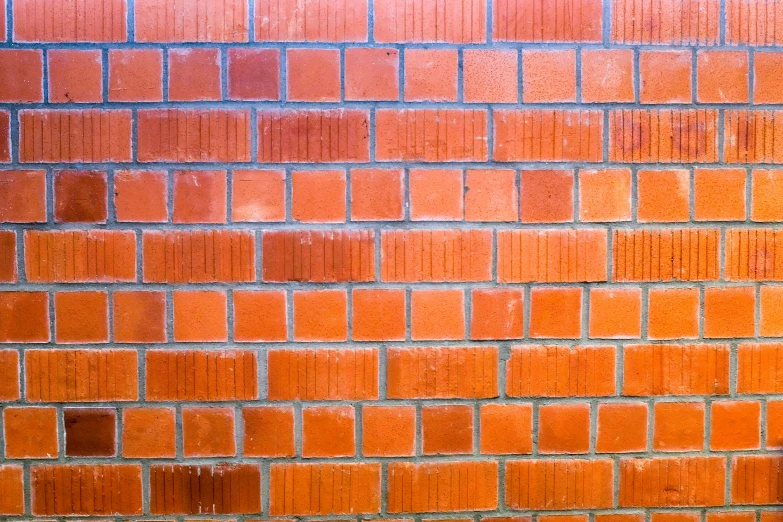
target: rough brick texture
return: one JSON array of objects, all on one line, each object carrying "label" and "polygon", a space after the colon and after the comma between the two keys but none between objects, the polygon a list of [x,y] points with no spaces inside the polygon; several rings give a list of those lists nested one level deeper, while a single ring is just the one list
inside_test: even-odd
[{"label": "rough brick texture", "polygon": [[0,519],[12,521],[197,522],[783,522],[783,118],[783,0],[0,0]]}]

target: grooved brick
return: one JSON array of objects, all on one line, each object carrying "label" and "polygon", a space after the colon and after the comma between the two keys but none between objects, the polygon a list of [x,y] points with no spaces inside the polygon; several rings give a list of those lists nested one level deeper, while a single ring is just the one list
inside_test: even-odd
[{"label": "grooved brick", "polygon": [[19,378],[20,374],[19,367],[19,352],[10,348],[9,350],[0,350],[0,375],[6,377],[0,383],[0,402],[11,401],[17,400],[20,396],[20,383]]},{"label": "grooved brick", "polygon": [[753,343],[749,344],[739,344],[737,351],[737,393],[758,394],[773,394],[780,393],[783,388],[783,345],[776,343]]},{"label": "grooved brick", "polygon": [[552,282],[598,282],[607,280],[607,231],[600,229],[576,229],[564,230],[560,229],[544,230],[527,229],[525,230],[502,230],[497,233],[497,263],[498,283]]},{"label": "grooved brick", "polygon": [[603,158],[604,112],[599,110],[534,109],[518,110],[503,109],[494,111],[494,148],[492,154],[493,159],[500,162],[540,161],[545,162],[600,162]]},{"label": "grooved brick", "polygon": [[317,163],[336,162],[367,162],[369,158],[369,134],[370,116],[368,110],[350,109],[303,110],[292,109],[277,109],[273,110],[259,110],[257,114],[258,128],[258,162],[268,163],[309,162]]},{"label": "grooved brick", "polygon": [[708,109],[627,109],[609,111],[609,161],[614,162],[641,163],[710,163],[719,161],[718,152],[718,110]]},{"label": "grooved brick", "polygon": [[657,0],[653,3],[646,0],[611,0],[611,9],[612,15],[610,35],[612,42],[629,44],[694,46],[699,45],[719,45],[720,21],[720,0]]},{"label": "grooved brick", "polygon": [[[93,465],[40,465],[31,467],[32,513],[37,516],[68,515],[98,516],[107,515],[139,515],[143,514],[142,497],[142,472],[141,465],[107,464]],[[78,495],[72,494],[78,491]]]},{"label": "grooved brick", "polygon": [[386,396],[390,399],[444,398],[461,398],[470,399],[498,397],[498,349],[494,347],[455,347],[405,348],[389,347],[386,354],[387,361]]},{"label": "grooved brick", "polygon": [[297,281],[310,282],[319,282],[374,281],[376,268],[375,263],[375,232],[370,230],[269,230],[262,233],[262,279],[267,282]]},{"label": "grooved brick", "polygon": [[24,514],[25,501],[24,500],[24,471],[22,466],[12,465],[2,465],[0,468],[0,489],[3,493],[0,497],[0,514],[5,515],[20,515]]},{"label": "grooved brick", "polygon": [[139,162],[246,162],[251,160],[250,124],[251,116],[249,109],[153,109],[137,111],[138,141],[137,156]]},{"label": "grooved brick", "polygon": [[619,507],[665,507],[688,506],[723,506],[726,475],[726,460],[722,457],[708,457],[695,456],[691,457],[632,459],[621,459],[619,470],[620,477],[619,488]]},{"label": "grooved brick", "polygon": [[775,110],[725,110],[724,115],[724,163],[783,163],[783,117],[783,111]]},{"label": "grooved brick", "polygon": [[716,280],[720,278],[720,231],[716,229],[647,229],[643,230],[615,230],[612,239],[613,249],[612,253],[613,281],[683,281]]},{"label": "grooved brick", "polygon": [[671,344],[657,344],[655,345],[626,345],[623,353],[624,377],[622,394],[627,396],[690,395],[721,395],[729,393],[729,345],[721,345],[694,344],[679,345]]},{"label": "grooved brick", "polygon": [[257,513],[261,512],[261,470],[258,464],[191,464],[150,465],[149,475],[150,487],[150,514],[156,515],[191,514],[234,514]]},{"label": "grooved brick", "polygon": [[248,38],[248,29],[249,17],[248,0],[223,0],[219,2],[197,1],[179,2],[175,0],[134,0],[135,41],[140,42],[246,42]]},{"label": "grooved brick", "polygon": [[506,394],[511,397],[598,397],[615,395],[616,349],[612,346],[578,346],[571,348],[564,346],[530,346],[512,346],[506,366]]},{"label": "grooved brick", "polygon": [[48,2],[44,0],[13,0],[13,25],[14,29],[13,40],[18,42],[127,42],[127,7],[126,0],[81,0],[77,2]]},{"label": "grooved brick", "polygon": [[765,229],[727,229],[725,239],[725,281],[741,281],[754,280],[758,281],[771,280],[783,280],[783,230]]},{"label": "grooved brick", "polygon": [[783,491],[781,491],[780,484],[783,479],[783,472],[781,472],[781,459],[779,455],[744,455],[732,457],[732,473],[731,504],[780,504],[783,500]]},{"label": "grooved brick", "polygon": [[506,504],[509,508],[517,510],[559,510],[609,508],[613,506],[613,492],[614,468],[611,460],[538,460],[510,461],[506,462],[505,479],[505,494]]},{"label": "grooved brick", "polygon": [[368,0],[333,0],[328,2],[282,3],[275,0],[255,0],[255,41],[273,42],[367,42]]},{"label": "grooved brick", "polygon": [[556,0],[498,0],[492,3],[492,41],[540,42],[602,42],[602,2],[598,0],[577,0],[570,2],[563,2]]},{"label": "grooved brick", "polygon": [[482,0],[462,0],[459,7],[443,2],[418,2],[414,0],[373,0],[374,12],[374,37],[377,42],[415,43],[436,42],[459,43],[485,43],[487,39],[486,32],[486,2]]},{"label": "grooved brick", "polygon": [[136,233],[132,231],[110,230],[77,230],[61,231],[53,230],[26,230],[24,236],[25,269],[27,280],[35,283],[54,282],[131,282],[136,280]]},{"label": "grooved brick", "polygon": [[292,401],[341,400],[350,401],[378,399],[379,379],[379,354],[377,348],[359,349],[322,349],[313,350],[269,350],[267,357],[267,371],[268,401]]},{"label": "grooved brick", "polygon": [[453,511],[488,511],[498,508],[498,463],[494,461],[472,461],[468,462],[393,462],[388,465],[387,504],[387,512],[392,513],[446,512]]},{"label": "grooved brick", "polygon": [[18,281],[17,264],[16,237],[15,231],[9,230],[0,230],[0,283],[14,283]]},{"label": "grooved brick", "polygon": [[410,229],[406,230],[383,231],[381,238],[381,280],[393,282],[418,282],[489,281],[491,277],[492,251],[492,233],[488,230],[455,230]]},{"label": "grooved brick", "polygon": [[217,282],[251,282],[256,280],[255,261],[255,234],[249,230],[181,230],[151,231],[143,231],[143,279],[145,283],[194,283]]},{"label": "grooved brick", "polygon": [[269,511],[270,516],[293,515],[301,516],[320,515],[349,515],[379,513],[381,505],[381,465],[377,463],[275,463],[270,466],[269,493],[270,502]]},{"label": "grooved brick", "polygon": [[19,112],[19,161],[25,163],[64,163],[126,162],[131,161],[131,124],[132,116],[130,110],[101,110],[97,109],[75,110],[42,110],[23,110]]},{"label": "grooved brick", "polygon": [[725,8],[725,39],[727,45],[771,46],[780,45],[783,38],[783,5],[778,1],[757,2],[745,0],[727,0]]},{"label": "grooved brick", "polygon": [[[9,163],[11,160],[12,145],[11,140],[10,117],[10,113],[7,111],[0,111],[0,163]],[[0,9],[2,6],[0,3]],[[0,23],[2,23],[1,19]]]},{"label": "grooved brick", "polygon": [[146,354],[146,400],[151,401],[223,401],[254,400],[258,398],[257,355],[256,351],[222,350],[218,351],[192,350],[171,351],[167,350],[148,350]]}]

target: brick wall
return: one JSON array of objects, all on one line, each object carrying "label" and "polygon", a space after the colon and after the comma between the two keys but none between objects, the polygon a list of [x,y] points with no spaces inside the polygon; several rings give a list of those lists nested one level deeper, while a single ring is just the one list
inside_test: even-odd
[{"label": "brick wall", "polygon": [[783,487],[783,284],[783,145],[783,0],[0,0],[0,343],[0,515],[16,520],[67,516],[180,521],[201,515],[231,521],[306,518],[569,522],[780,522]]}]

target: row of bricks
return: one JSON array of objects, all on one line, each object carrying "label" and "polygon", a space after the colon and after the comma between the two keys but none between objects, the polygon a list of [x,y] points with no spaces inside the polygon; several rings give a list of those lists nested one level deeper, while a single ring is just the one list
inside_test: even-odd
[{"label": "row of bricks", "polygon": [[[749,103],[751,84],[754,104],[775,104],[783,102],[783,57],[777,52],[754,52],[751,75],[749,51],[696,51],[696,85],[692,85],[693,50],[639,50],[637,75],[634,49],[524,50],[520,53],[515,49],[467,49],[460,51],[453,49],[404,49],[401,77],[399,49],[351,47],[344,50],[293,48],[285,49],[285,100],[291,102],[400,101],[400,81],[404,85],[403,100],[407,102],[524,103],[634,103],[650,104],[689,103]],[[50,103],[163,102],[165,80],[168,101],[281,100],[281,53],[279,49],[231,48],[224,56],[218,48],[168,49],[165,67],[162,49],[111,49],[108,54],[108,93],[104,98],[102,54],[100,50],[50,50],[46,52],[47,86],[43,85],[44,58],[42,50],[0,50],[0,74],[10,78],[0,86],[0,103],[41,103],[45,97]],[[228,73],[225,93],[221,81],[224,68]],[[462,95],[458,94],[458,82],[462,82]],[[634,84],[640,87],[637,101]]]},{"label": "row of bricks", "polygon": [[[689,344],[626,345],[618,351],[614,346],[556,346],[524,345],[511,347],[506,361],[500,361],[497,347],[384,348],[340,349],[268,349],[262,357],[265,396],[268,401],[375,401],[379,399],[489,399],[499,397],[499,373],[505,372],[505,397],[615,397],[619,388],[624,397],[723,395],[736,392],[743,395],[780,394],[783,389],[783,344],[740,344],[736,350],[737,379],[730,378],[730,349],[729,345]],[[138,354],[137,350],[24,349],[24,393],[27,403],[133,401],[139,400]],[[174,401],[218,402],[259,400],[259,351],[246,350],[145,350],[144,355],[144,395],[147,402]],[[21,396],[19,351],[1,350],[0,367],[3,377],[0,401],[18,401]],[[616,384],[617,356],[622,356],[622,385]],[[385,373],[385,385],[380,385],[379,372]],[[385,360],[385,369],[381,368],[380,358]]]},{"label": "row of bricks", "polygon": [[[750,198],[750,218],[757,222],[783,222],[783,170],[752,169],[749,190],[746,169],[694,169],[640,170],[634,174],[627,168],[563,170],[459,169],[412,169],[353,168],[348,176],[345,170],[293,170],[290,175],[290,188],[285,171],[277,170],[205,170],[147,171],[123,170],[112,173],[114,215],[116,222],[226,223],[229,216],[227,198],[229,178],[231,201],[230,218],[232,222],[283,222],[289,217],[296,222],[313,223],[356,221],[402,221],[407,217],[413,221],[444,221],[554,223],[586,222],[688,222],[692,213],[694,221],[745,221]],[[109,217],[108,178],[106,171],[54,170],[52,184],[47,188],[46,172],[41,170],[0,170],[0,197],[8,196],[6,203],[0,205],[0,222],[46,222],[47,214],[46,193],[53,192],[53,216],[56,223],[106,223]],[[168,210],[169,177],[171,179],[173,210]],[[290,189],[290,217],[286,209]]]},{"label": "row of bricks", "polygon": [[[408,513],[511,510],[571,510],[643,507],[714,507],[726,505],[772,504],[781,502],[779,456],[744,455],[732,457],[730,472],[725,457],[642,458],[578,460],[554,459],[507,460],[503,463],[492,460],[437,462],[347,463],[273,463],[269,470],[269,515],[337,515],[376,514],[381,512],[381,487],[386,490],[385,513]],[[32,465],[29,472],[33,515],[143,515],[142,465],[130,464]],[[257,464],[152,464],[148,470],[150,515],[194,514],[249,514],[262,512],[261,466]],[[11,494],[0,500],[0,511],[23,514],[23,468],[12,464],[0,467],[0,485]],[[500,467],[505,467],[505,493],[502,505],[497,493]],[[731,485],[727,495],[727,479]]]},{"label": "row of bricks", "polygon": [[[720,0],[656,0],[653,5],[647,0],[578,0],[566,3],[554,0],[500,0],[488,6],[486,0],[465,0],[457,10],[437,1],[391,0],[341,0],[325,4],[311,1],[303,4],[253,0],[253,17],[248,0],[229,0],[217,6],[154,0],[134,1],[133,38],[129,36],[127,0],[90,0],[49,9],[42,0],[1,0],[0,5],[0,40],[7,40],[5,2],[12,3],[13,42],[246,42],[252,26],[254,41],[367,42],[370,34],[376,42],[421,43],[425,42],[478,43],[510,41],[531,42],[602,42],[605,24],[612,43],[690,45],[719,45],[723,40],[730,45],[775,45],[781,43],[781,22],[783,7],[777,2],[729,0],[722,7]],[[604,20],[605,2],[611,14]]]}]

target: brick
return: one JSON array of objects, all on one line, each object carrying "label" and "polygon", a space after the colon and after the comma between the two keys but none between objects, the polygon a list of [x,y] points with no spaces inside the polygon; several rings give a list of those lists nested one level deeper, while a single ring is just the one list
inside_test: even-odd
[{"label": "brick", "polygon": [[223,342],[228,341],[226,292],[205,290],[201,291],[193,291],[179,290],[173,292],[173,334],[175,342]]},{"label": "brick", "polygon": [[399,50],[392,48],[345,48],[345,100],[361,100],[396,101],[399,97]]},{"label": "brick", "polygon": [[748,55],[746,51],[729,51],[699,50],[697,54],[697,101],[703,103],[748,103],[749,80]]},{"label": "brick", "polygon": [[326,223],[337,223],[346,221],[346,184],[346,172],[342,170],[298,170],[291,173],[292,199],[291,211],[293,220],[297,222]]},{"label": "brick", "polygon": [[604,513],[600,514],[596,513],[595,516],[595,522],[642,522],[645,518],[645,513],[629,513],[625,514],[615,513]]},{"label": "brick", "polygon": [[568,287],[561,287],[557,288],[532,288],[530,296],[530,316],[529,337],[534,338],[571,338],[575,339],[581,337],[582,295],[582,288]]},{"label": "brick", "polygon": [[65,408],[63,412],[65,431],[65,457],[112,457],[116,455],[116,410],[109,408]]},{"label": "brick", "polygon": [[0,283],[16,283],[18,280],[17,258],[16,237],[16,233],[13,231],[0,230]]},{"label": "brick", "polygon": [[498,281],[502,283],[541,282],[556,282],[607,281],[606,255],[607,249],[606,231],[596,229],[550,230],[529,230],[498,231]]},{"label": "brick", "polygon": [[44,4],[37,0],[20,0],[13,3],[13,25],[14,29],[13,40],[19,42],[127,42],[127,24],[126,19],[127,7],[126,0],[88,0],[54,6]]},{"label": "brick", "polygon": [[651,522],[699,522],[701,519],[701,514],[698,512],[655,512],[651,514]]},{"label": "brick", "polygon": [[0,100],[4,103],[27,103],[43,101],[43,52],[39,50],[19,50],[5,49],[0,51],[0,72],[5,79],[0,89]]},{"label": "brick", "polygon": [[6,377],[0,384],[0,402],[13,401],[17,400],[20,396],[20,381],[19,377],[20,373],[19,354],[16,350],[10,349],[0,350],[0,373]]},{"label": "brick", "polygon": [[532,454],[532,425],[533,409],[531,404],[514,404],[488,403],[480,406],[480,440],[479,445],[481,454]]},{"label": "brick", "polygon": [[549,404],[538,407],[539,418],[537,444],[539,453],[546,454],[572,454],[587,453],[590,448],[590,405],[585,403],[576,403],[572,404]]},{"label": "brick", "polygon": [[726,460],[722,457],[713,457],[691,456],[693,457],[624,459],[620,460],[619,507],[667,507],[690,506],[724,506],[724,488],[726,473]]},{"label": "brick", "polygon": [[55,339],[58,344],[74,344],[103,343],[108,342],[108,293],[104,291],[82,291],[78,292],[56,292],[54,296],[55,324]]},{"label": "brick", "polygon": [[242,415],[244,431],[242,438],[243,444],[243,455],[250,457],[292,457],[296,454],[294,426],[294,409],[290,407],[247,407],[242,409]]},{"label": "brick", "polygon": [[[84,163],[127,162],[131,161],[131,110],[102,110],[96,109],[74,110],[42,110],[23,110],[19,112],[19,160],[24,163]],[[50,137],[44,141],[43,135]]]},{"label": "brick", "polygon": [[457,50],[451,49],[415,49],[405,48],[404,53],[404,98],[405,102],[419,101],[444,102],[457,100],[458,54]]},{"label": "brick", "polygon": [[520,217],[522,222],[529,223],[561,223],[573,221],[574,217],[574,174],[572,170],[521,170],[520,175]]},{"label": "brick", "polygon": [[286,216],[285,171],[277,170],[234,170],[231,175],[232,184],[231,205],[231,221],[236,222],[275,222],[284,221]]},{"label": "brick", "polygon": [[673,229],[615,230],[612,240],[613,249],[612,254],[613,281],[684,281],[717,280],[720,276],[719,246],[721,233],[716,229],[692,229]]},{"label": "brick", "polygon": [[746,179],[747,175],[745,169],[712,169],[696,168],[694,172],[694,220],[699,221],[743,221],[746,217]]},{"label": "brick", "polygon": [[48,459],[57,458],[59,454],[58,431],[57,410],[53,407],[8,407],[3,410],[3,433],[5,444],[5,457],[9,459]]},{"label": "brick", "polygon": [[641,452],[647,450],[647,441],[648,407],[646,403],[607,403],[598,405],[597,419],[596,452],[601,453],[614,453]]},{"label": "brick", "polygon": [[636,177],[637,205],[637,221],[641,223],[646,222],[688,222],[690,214],[690,174],[688,170],[680,169],[670,170],[638,170]]},{"label": "brick", "polygon": [[142,222],[147,223],[166,222],[168,218],[167,200],[168,196],[167,173],[162,171],[123,170],[114,172],[113,180],[114,184],[114,205],[117,222]]},{"label": "brick", "polygon": [[371,281],[375,280],[375,232],[370,230],[267,230],[262,233],[262,279],[266,282],[298,281],[309,282],[326,282]]},{"label": "brick", "polygon": [[592,288],[589,293],[589,311],[588,334],[589,338],[610,338],[617,339],[641,337],[642,293],[641,288],[619,288],[606,287],[602,288]]},{"label": "brick", "polygon": [[161,343],[166,342],[166,298],[164,292],[150,291],[117,291],[112,294],[113,339],[118,343]]},{"label": "brick", "polygon": [[609,161],[629,163],[709,163],[718,161],[718,111],[710,109],[624,109],[609,111]]},{"label": "brick", "polygon": [[362,455],[366,457],[374,457],[411,456],[415,454],[416,438],[416,410],[414,406],[379,406],[362,406]]},{"label": "brick", "polygon": [[705,289],[704,298],[704,338],[753,337],[755,332],[755,314],[756,292],[755,287],[713,287]]},{"label": "brick", "polygon": [[775,455],[743,455],[732,458],[731,495],[731,501],[733,505],[746,504],[776,504],[781,502],[781,494],[777,486],[781,478],[778,463],[779,458]]},{"label": "brick", "polygon": [[155,408],[151,407],[140,407],[136,408],[123,408],[122,419],[123,432],[122,437],[122,457],[127,458],[174,458],[176,454],[176,428],[175,409],[166,407]]},{"label": "brick", "polygon": [[11,138],[10,112],[2,110],[0,110],[0,163],[11,163],[11,151],[12,147]]},{"label": "brick", "polygon": [[780,345],[771,343],[767,344],[739,344],[738,351],[737,393],[774,393],[781,387],[778,367],[775,362],[779,357]]},{"label": "brick", "polygon": [[141,42],[248,42],[248,0],[228,0],[220,5],[205,4],[203,8],[198,4],[180,3],[175,0],[140,0],[134,3],[135,41]]},{"label": "brick", "polygon": [[751,220],[759,222],[768,222],[772,221],[777,222],[783,221],[783,171],[779,170],[769,170],[753,169],[751,172]]},{"label": "brick", "polygon": [[506,368],[506,394],[511,397],[598,397],[615,395],[616,352],[613,346],[577,346],[573,348],[557,346],[528,345],[530,346],[512,346]]},{"label": "brick", "polygon": [[47,221],[46,210],[46,172],[42,170],[6,170],[0,172],[0,222],[30,223],[35,222],[43,222]]},{"label": "brick", "polygon": [[783,79],[780,70],[783,65],[780,57],[777,53],[763,52],[754,53],[753,78],[753,101],[755,104],[772,103],[779,103],[783,102],[783,92],[778,87]]},{"label": "brick", "polygon": [[592,110],[533,109],[518,110],[505,109],[493,111],[494,147],[492,154],[493,160],[501,162],[520,162],[524,161],[543,162],[600,162],[603,158],[603,146],[604,122],[603,111]]},{"label": "brick", "polygon": [[710,426],[710,449],[715,451],[760,449],[761,415],[761,404],[757,401],[716,401],[711,404]]},{"label": "brick", "polygon": [[341,97],[341,79],[342,73],[340,52],[336,49],[304,49],[288,48],[286,52],[286,94],[286,99],[292,101],[319,102],[338,102]]},{"label": "brick", "polygon": [[[141,515],[143,511],[142,502],[142,465],[124,464],[63,465],[35,465],[30,468],[30,486],[32,493],[32,513],[36,516],[72,516]],[[72,496],[71,489],[74,484],[80,484],[79,496]]]},{"label": "brick", "polygon": [[282,109],[280,110],[259,110],[257,114],[258,128],[258,150],[257,161],[265,163],[287,163],[294,162],[317,163],[340,162],[369,162],[369,128],[370,118],[368,110],[352,109],[301,110],[293,109]]},{"label": "brick", "polygon": [[105,223],[107,219],[107,171],[55,170],[54,175],[54,216],[55,222],[62,223],[78,222],[97,223]]},{"label": "brick", "polygon": [[523,50],[522,55],[522,74],[523,78],[522,99],[524,103],[576,102],[576,50]]},{"label": "brick", "polygon": [[639,57],[639,83],[640,103],[645,104],[691,103],[692,99],[692,53],[689,49],[684,51],[676,50],[648,51],[641,51]]},{"label": "brick", "polygon": [[[755,519],[756,516],[754,512],[744,511],[727,511],[725,512],[711,512],[707,513],[706,518],[707,522],[751,522],[751,519]],[[762,513],[761,517],[766,519],[765,515],[769,515],[772,513]]]},{"label": "brick", "polygon": [[350,176],[351,221],[402,221],[404,214],[404,172],[400,169],[352,169]]},{"label": "brick", "polygon": [[292,401],[296,400],[309,401],[338,400],[352,401],[365,400],[377,400],[379,396],[379,354],[377,348],[347,349],[299,349],[295,350],[275,349],[267,351],[267,363],[268,401]]},{"label": "brick", "polygon": [[487,110],[477,109],[377,109],[375,130],[376,136],[376,161],[439,162],[474,161],[484,162],[488,159],[487,142],[488,133],[487,124]]},{"label": "brick", "polygon": [[269,100],[279,100],[281,91],[280,82],[280,51],[276,49],[228,48],[227,69],[228,80],[227,85],[227,98],[235,100],[252,100],[256,101]]},{"label": "brick", "polygon": [[289,41],[314,42],[367,42],[368,13],[367,0],[337,0],[327,3],[309,3],[303,8],[294,4],[280,4],[273,0],[255,0],[255,40],[262,42],[285,42]]},{"label": "brick", "polygon": [[179,351],[167,350],[147,350],[145,356],[146,364],[146,401],[165,401],[204,402],[254,400],[258,398],[258,365],[256,352],[235,350],[183,350]]},{"label": "brick", "polygon": [[783,157],[783,145],[775,137],[780,135],[779,127],[783,122],[783,113],[779,111],[763,110],[725,110],[724,115],[724,163],[779,163]]},{"label": "brick", "polygon": [[581,54],[581,101],[588,103],[635,102],[634,85],[635,68],[632,49],[607,50],[603,49],[589,50],[582,49]]},{"label": "brick", "polygon": [[46,292],[0,292],[0,310],[4,310],[0,317],[0,342],[29,343],[38,343],[50,341],[49,326],[49,298]]},{"label": "brick", "polygon": [[512,170],[500,170],[468,169],[466,173],[465,192],[465,220],[470,221],[498,222],[507,221],[518,221],[519,217],[517,193],[516,172]]},{"label": "brick", "polygon": [[20,515],[24,514],[25,510],[24,491],[25,487],[23,475],[24,471],[22,466],[7,464],[0,466],[0,486],[5,494],[0,499],[0,514],[9,515]]},{"label": "brick", "polygon": [[474,410],[472,405],[443,405],[439,406],[423,406],[421,411],[422,425],[421,431],[422,435],[422,451],[424,455],[440,455],[471,454],[473,447],[473,424]]},{"label": "brick", "polygon": [[330,289],[328,290],[310,290],[294,291],[293,296],[293,336],[295,341],[302,342],[331,342],[346,341],[348,328],[347,321],[347,295],[345,289]]},{"label": "brick", "polygon": [[516,50],[508,49],[465,49],[463,53],[463,98],[466,103],[516,103],[518,99],[518,80],[519,58]]},{"label": "brick", "polygon": [[505,470],[505,502],[508,507],[515,510],[551,510],[611,508],[613,504],[613,483],[614,477],[613,464],[611,460],[598,459],[594,460],[535,459],[533,460],[507,460]]},{"label": "brick", "polygon": [[109,53],[109,77],[108,100],[119,102],[147,102],[162,101],[163,97],[162,85],[163,75],[163,54],[161,49],[111,49]]},{"label": "brick", "polygon": [[492,339],[518,339],[523,337],[524,316],[523,303],[523,291],[512,289],[502,289],[476,288],[471,291],[471,315],[470,338],[475,340]]},{"label": "brick", "polygon": [[718,45],[720,28],[720,0],[662,0],[654,10],[642,0],[623,1],[619,0],[611,0],[612,19],[610,23],[610,38],[612,42],[630,44],[663,44],[683,46],[708,45]]},{"label": "brick", "polygon": [[[381,463],[327,463],[273,463],[270,467],[269,490],[269,515],[274,516],[289,515],[303,516],[314,515],[371,514],[380,512],[381,502]],[[334,485],[349,483],[356,486],[344,490]]]},{"label": "brick", "polygon": [[185,457],[230,457],[236,455],[236,450],[234,416],[234,411],[232,407],[222,408],[183,407],[182,412],[182,429],[183,453]]},{"label": "brick", "polygon": [[765,419],[766,425],[766,440],[765,449],[780,449],[783,445],[783,404],[779,401],[775,401],[769,400],[766,405],[766,415]]},{"label": "brick", "polygon": [[7,40],[7,29],[6,10],[5,8],[6,4],[6,0],[2,0],[0,3],[0,40],[5,41]]},{"label": "brick", "polygon": [[233,290],[234,338],[236,342],[271,342],[287,340],[287,324],[286,293],[282,291],[269,291]]},{"label": "brick", "polygon": [[416,43],[440,42],[469,44],[474,43],[486,43],[486,3],[481,0],[468,0],[458,9],[449,9],[446,4],[436,3],[416,6],[411,0],[373,0],[374,14],[374,37],[377,42]]},{"label": "brick", "polygon": [[137,354],[136,350],[58,349],[56,350],[26,350],[24,356],[25,381],[26,398],[28,402],[105,402],[134,401],[138,400]]},{"label": "brick", "polygon": [[502,0],[493,4],[492,17],[492,41],[543,42],[600,42],[602,38],[602,3],[594,0],[578,0],[569,4],[563,4],[553,0]]},{"label": "brick", "polygon": [[449,169],[410,169],[408,172],[410,220],[415,221],[461,221],[464,216],[464,191],[463,174],[461,170]]},{"label": "brick", "polygon": [[47,54],[48,76],[48,98],[51,103],[66,103],[70,102],[83,103],[99,103],[103,101],[102,77],[102,57],[99,50],[49,50]]},{"label": "brick", "polygon": [[459,340],[465,338],[465,317],[464,294],[463,289],[448,289],[426,290],[414,289],[411,293],[411,340]]},{"label": "brick", "polygon": [[760,229],[730,229],[726,230],[725,251],[725,279],[730,281],[735,280],[778,280],[783,277],[783,267],[779,266],[783,258],[783,252],[778,256],[778,248],[775,243],[779,231],[771,229]]},{"label": "brick", "polygon": [[219,48],[180,48],[168,50],[168,100],[173,101],[197,101],[220,100],[222,96],[221,89],[221,61]]},{"label": "brick", "polygon": [[302,456],[306,458],[319,457],[347,457],[354,456],[356,452],[355,434],[355,411],[353,406],[336,406],[332,407],[307,407],[302,410]]},{"label": "brick", "polygon": [[[462,462],[393,462],[388,465],[387,502],[387,512],[392,513],[442,512],[455,511],[490,511],[498,508],[498,463],[494,461],[466,461]],[[465,488],[473,494],[464,496],[459,494]],[[438,491],[438,495],[427,494],[434,488]]]},{"label": "brick", "polygon": [[661,287],[648,289],[648,316],[647,333],[650,340],[690,339],[698,338],[700,317],[700,297],[698,288],[667,288]]},{"label": "brick", "polygon": [[[647,396],[670,395],[680,396],[695,395],[724,395],[729,393],[729,345],[707,344],[656,344],[654,345],[628,345],[624,346],[623,365],[624,378],[622,394],[628,396]],[[664,379],[665,371],[668,377]]]},{"label": "brick", "polygon": [[580,170],[579,175],[579,197],[580,221],[587,222],[631,221],[631,171],[627,169],[607,169],[605,170]]},{"label": "brick", "polygon": [[705,405],[701,402],[656,402],[654,408],[653,449],[657,451],[673,452],[678,451],[699,451],[703,449],[704,445],[705,415]]},{"label": "brick", "polygon": [[726,17],[725,34],[726,44],[731,45],[745,44],[755,46],[765,46],[776,45],[779,40],[775,33],[780,22],[775,16],[778,8],[777,4],[761,5],[750,4],[736,0],[729,0],[726,4]]},{"label": "brick", "polygon": [[351,319],[353,340],[360,341],[405,340],[406,330],[406,298],[405,291],[401,289],[387,289],[357,288],[352,291],[352,315]]},{"label": "brick", "polygon": [[497,373],[498,351],[496,347],[401,348],[387,348],[387,384],[386,395],[387,399],[444,398],[470,398],[474,399],[498,397],[498,377]]},{"label": "brick", "polygon": [[492,247],[492,235],[489,230],[469,229],[458,230],[426,229],[410,229],[406,230],[383,231],[381,237],[381,280],[388,282],[426,282],[489,281],[491,277]]},{"label": "brick", "polygon": [[226,171],[179,170],[173,172],[173,208],[172,219],[174,223],[225,223],[227,212],[226,194],[227,190]]},{"label": "brick", "polygon": [[261,470],[259,464],[152,464],[149,469],[150,497],[149,513],[155,515],[165,515],[184,514],[188,515],[211,514],[240,514],[259,513],[261,509]]},{"label": "brick", "polygon": [[760,289],[760,295],[759,299],[760,305],[760,310],[759,333],[762,337],[777,337],[782,335],[783,327],[783,287],[777,286],[762,286]]},{"label": "brick", "polygon": [[135,281],[136,277],[135,261],[136,255],[136,241],[135,232],[129,231],[99,230],[77,231],[49,231],[27,230],[24,237],[26,279],[32,282],[110,282]]}]

